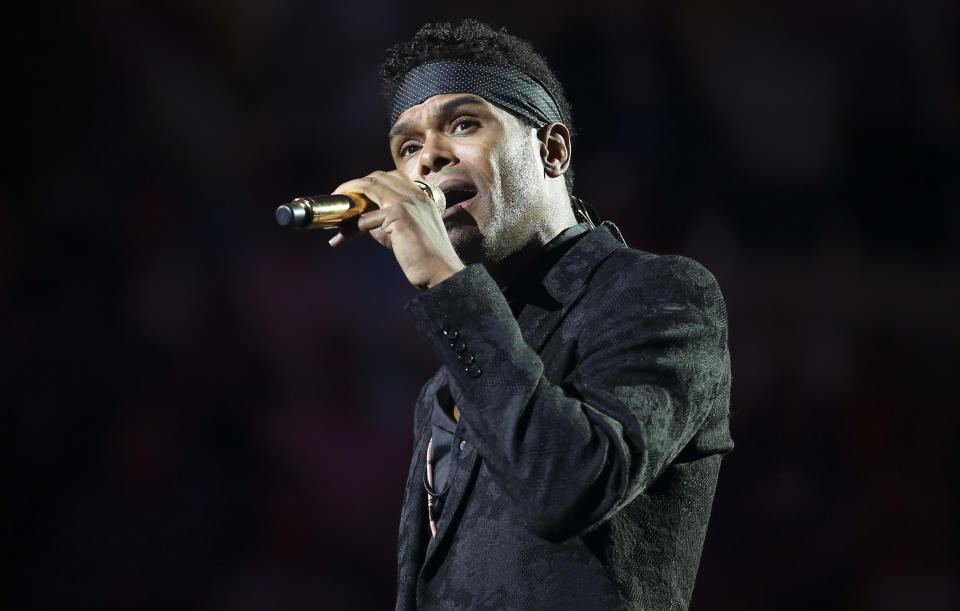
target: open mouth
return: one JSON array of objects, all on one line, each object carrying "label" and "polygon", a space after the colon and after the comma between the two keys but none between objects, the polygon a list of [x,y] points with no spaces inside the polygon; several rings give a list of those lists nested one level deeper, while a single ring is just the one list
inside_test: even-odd
[{"label": "open mouth", "polygon": [[446,202],[446,208],[450,208],[477,195],[477,190],[465,187],[458,187],[447,190],[444,191]]}]

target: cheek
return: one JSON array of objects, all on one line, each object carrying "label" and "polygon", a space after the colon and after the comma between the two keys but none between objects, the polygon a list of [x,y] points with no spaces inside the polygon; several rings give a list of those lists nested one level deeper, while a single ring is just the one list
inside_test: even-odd
[{"label": "cheek", "polygon": [[411,170],[414,166],[405,160],[399,160],[395,157],[393,157],[394,166],[398,172],[404,175],[412,178]]},{"label": "cheek", "polygon": [[458,152],[459,161],[476,173],[478,178],[489,183],[495,175],[496,160],[493,156],[493,152],[487,147],[479,144],[472,146],[464,146]]},{"label": "cheek", "polygon": [[503,190],[512,194],[531,188],[537,181],[542,171],[539,158],[538,150],[534,149],[526,139],[515,139],[510,143],[498,148],[494,167],[498,169],[498,182],[503,185]]}]

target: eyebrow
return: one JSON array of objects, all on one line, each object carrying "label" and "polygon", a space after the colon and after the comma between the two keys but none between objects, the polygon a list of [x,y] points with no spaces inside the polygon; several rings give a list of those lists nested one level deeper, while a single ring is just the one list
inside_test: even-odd
[{"label": "eyebrow", "polygon": [[[485,100],[477,95],[466,94],[451,99],[439,105],[436,109],[433,114],[442,116],[450,113],[459,107],[470,104],[485,104]],[[388,137],[391,139],[407,130],[413,121],[408,119],[408,120],[401,121],[394,125],[389,131]]]}]

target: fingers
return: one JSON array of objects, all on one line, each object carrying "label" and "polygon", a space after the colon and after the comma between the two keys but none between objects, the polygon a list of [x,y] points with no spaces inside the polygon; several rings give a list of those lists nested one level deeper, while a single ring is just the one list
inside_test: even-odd
[{"label": "fingers", "polygon": [[338,233],[329,240],[330,247],[338,247],[359,236],[362,233],[357,228],[359,217],[351,217],[341,222],[337,227]]},{"label": "fingers", "polygon": [[388,249],[393,249],[392,242],[390,235],[378,227],[377,229],[371,230],[369,233],[372,238],[380,244]]},{"label": "fingers", "polygon": [[427,197],[412,180],[398,171],[394,170],[389,172],[376,171],[365,177],[346,182],[337,187],[332,193],[359,193],[376,202],[379,208],[366,212],[358,217],[346,220],[337,227],[339,231],[329,242],[332,247],[341,246],[363,232],[370,233],[375,240],[390,249],[390,237],[381,227],[395,219],[395,211],[391,214],[390,207],[410,202],[427,201]]},{"label": "fingers", "polygon": [[422,199],[423,195],[419,188],[410,179],[396,171],[387,172],[376,171],[362,178],[349,181],[340,185],[333,193],[345,193],[349,192],[360,193],[378,204],[379,208],[385,208],[398,202],[412,199]]},{"label": "fingers", "polygon": [[386,247],[390,247],[388,234],[381,228],[385,222],[389,222],[389,211],[382,209],[377,209],[370,212],[344,220],[338,227],[338,233],[329,240],[329,244],[333,247],[338,247],[350,241],[363,233],[370,233],[371,237]]},{"label": "fingers", "polygon": [[367,231],[380,227],[384,222],[387,219],[388,211],[384,209],[378,209],[373,211],[363,214],[358,217],[357,228],[360,232]]},{"label": "fingers", "polygon": [[391,249],[392,245],[391,239],[388,230],[388,225],[394,220],[390,210],[377,210],[360,216],[358,224],[360,231],[366,231],[376,241],[386,248]]}]

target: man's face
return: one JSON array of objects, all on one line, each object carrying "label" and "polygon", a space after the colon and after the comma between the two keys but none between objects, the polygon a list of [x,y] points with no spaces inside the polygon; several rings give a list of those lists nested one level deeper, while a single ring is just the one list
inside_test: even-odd
[{"label": "man's face", "polygon": [[546,214],[544,191],[544,174],[540,156],[540,144],[534,129],[524,125],[511,114],[472,94],[443,94],[434,96],[402,113],[390,132],[390,148],[396,167],[408,177],[437,185],[447,195],[447,208],[442,216],[449,236],[459,256],[466,262],[497,262],[526,245]]}]

